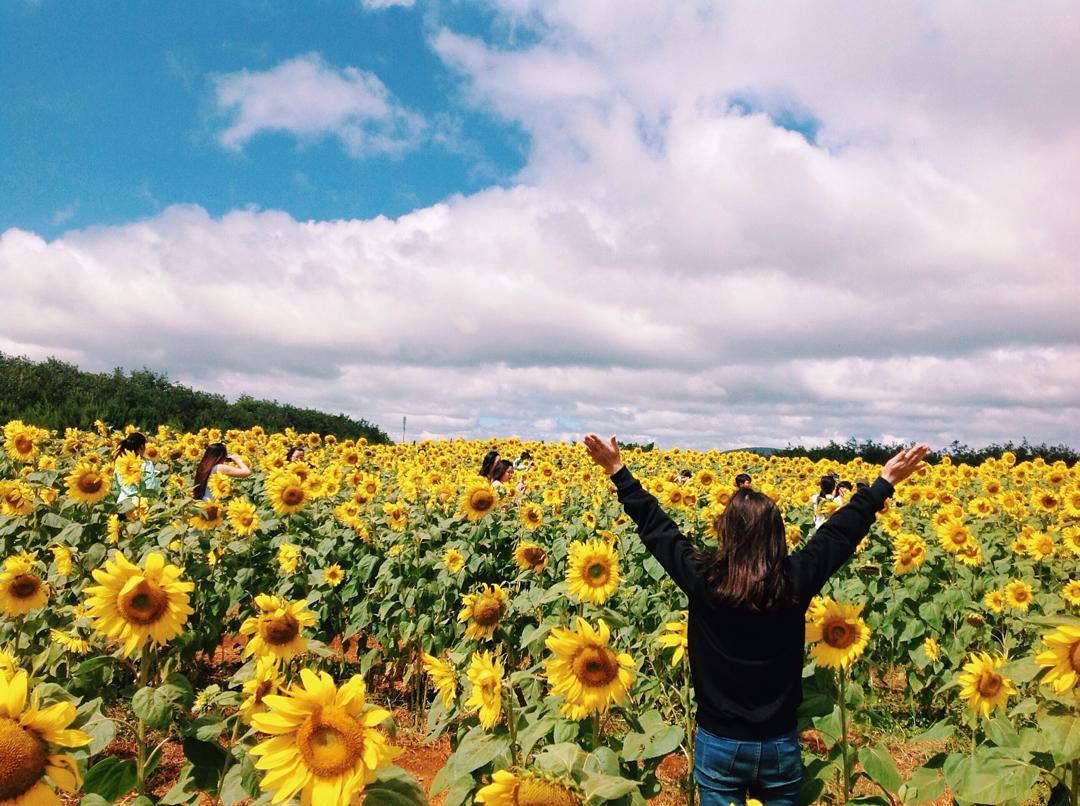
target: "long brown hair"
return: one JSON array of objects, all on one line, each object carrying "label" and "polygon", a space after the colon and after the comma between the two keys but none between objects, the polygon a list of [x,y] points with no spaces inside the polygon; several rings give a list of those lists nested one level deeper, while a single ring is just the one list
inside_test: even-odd
[{"label": "long brown hair", "polygon": [[774,610],[789,602],[791,586],[784,560],[787,554],[783,517],[773,501],[765,495],[747,488],[738,488],[715,524],[719,537],[719,548],[715,555],[702,557],[707,569],[707,579],[717,600],[729,606],[757,611]]},{"label": "long brown hair", "polygon": [[196,469],[194,480],[195,484],[193,495],[196,500],[200,500],[204,497],[211,472],[213,467],[223,462],[227,455],[227,449],[224,443],[219,442],[208,445]]}]

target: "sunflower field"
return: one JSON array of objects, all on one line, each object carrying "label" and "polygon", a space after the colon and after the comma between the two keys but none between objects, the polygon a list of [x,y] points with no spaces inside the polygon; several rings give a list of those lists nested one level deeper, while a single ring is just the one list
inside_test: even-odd
[{"label": "sunflower field", "polygon": [[[694,752],[684,597],[642,547],[608,480],[577,444],[454,441],[380,447],[313,434],[156,430],[144,452],[156,482],[144,485],[147,461],[115,452],[124,430],[49,432],[17,420],[4,425],[0,483],[0,805],[190,803],[421,804],[436,796],[445,804],[644,804],[661,794],[660,762]],[[1080,789],[1080,469],[1002,455],[975,467],[941,460],[903,483],[850,563],[835,576],[808,612],[802,712],[807,802],[1077,804]],[[792,551],[812,534],[817,481],[824,472],[873,479],[879,468],[858,460],[844,464],[736,453],[634,450],[622,459],[701,548],[715,541],[714,523],[743,471],[782,508]],[[450,753],[427,793],[396,761],[402,729],[449,743]],[[193,473],[206,445],[219,440],[255,470],[248,478],[211,477],[212,502],[192,500]],[[492,446],[508,458],[529,450],[534,465],[498,490],[476,474],[481,455]],[[148,786],[167,748],[182,749],[183,766],[163,793]],[[305,444],[306,461],[286,463],[286,448]],[[898,745],[919,750],[917,763],[896,758]],[[118,501],[118,486],[140,491]],[[693,802],[689,778],[680,797]]]}]

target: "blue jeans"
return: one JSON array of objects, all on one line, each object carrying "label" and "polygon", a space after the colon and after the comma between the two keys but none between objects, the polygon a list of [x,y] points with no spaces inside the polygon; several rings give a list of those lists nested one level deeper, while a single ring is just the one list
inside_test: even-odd
[{"label": "blue jeans", "polygon": [[719,737],[698,726],[696,736],[694,758],[694,775],[699,789],[701,806],[743,806],[747,796],[760,800],[766,806],[797,806],[804,770],[796,731],[764,741],[736,740]]}]

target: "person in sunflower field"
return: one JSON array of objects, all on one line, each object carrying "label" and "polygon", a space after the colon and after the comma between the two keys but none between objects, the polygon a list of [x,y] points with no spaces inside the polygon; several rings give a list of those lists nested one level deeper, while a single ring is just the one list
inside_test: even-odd
[{"label": "person in sunflower field", "polygon": [[213,497],[209,487],[209,481],[212,474],[219,473],[232,477],[243,478],[251,475],[252,470],[237,454],[229,454],[224,443],[218,442],[207,446],[195,472],[193,496],[198,501],[212,501]]},{"label": "person in sunflower field", "polygon": [[689,598],[687,642],[696,706],[694,773],[703,806],[743,806],[749,797],[776,806],[798,803],[803,777],[796,713],[802,698],[802,674],[805,657],[805,614],[810,602],[833,573],[847,562],[897,485],[917,470],[930,449],[923,443],[898,453],[883,466],[880,477],[827,520],[798,552],[787,554],[783,516],[768,496],[744,487],[735,491],[716,525],[721,537],[716,551],[699,551],[622,463],[615,436],[606,442],[591,433],[583,439],[590,458],[610,476],[627,515],[635,522],[641,541]]},{"label": "person in sunflower field", "polygon": [[161,487],[157,471],[153,462],[144,456],[148,440],[141,432],[132,432],[124,437],[116,448],[114,455],[114,481],[118,491],[117,505],[138,498],[148,492],[157,490]]},{"label": "person in sunflower field", "polygon": [[839,505],[839,501],[836,491],[837,480],[835,476],[828,474],[821,477],[819,484],[819,492],[811,498],[814,515],[814,527],[819,528],[831,515]]}]

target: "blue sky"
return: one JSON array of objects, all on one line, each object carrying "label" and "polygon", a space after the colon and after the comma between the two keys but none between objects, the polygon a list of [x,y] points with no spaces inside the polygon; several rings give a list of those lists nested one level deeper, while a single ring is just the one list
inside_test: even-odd
[{"label": "blue sky", "polygon": [[[525,162],[529,140],[520,126],[461,104],[461,78],[450,71],[426,43],[434,25],[449,25],[467,35],[499,36],[493,12],[471,3],[422,12],[413,8],[364,9],[358,2],[275,3],[242,1],[225,3],[154,3],[137,7],[121,3],[6,2],[0,6],[0,72],[4,101],[0,108],[0,230],[15,225],[51,238],[70,228],[121,223],[154,215],[174,203],[196,203],[215,215],[250,205],[287,211],[298,219],[368,218],[380,214],[395,216],[449,196],[509,181]],[[351,66],[375,73],[401,104],[452,134],[452,142],[428,143],[399,155],[375,155],[357,161],[331,136],[301,141],[283,132],[265,132],[251,139],[240,152],[222,149],[217,139],[224,117],[214,102],[213,76],[244,70],[259,71],[304,54],[320,54],[329,67]]]},{"label": "blue sky", "polygon": [[0,319],[0,351],[41,359],[53,355],[91,370],[148,367],[194,387],[233,396],[248,394],[365,417],[396,434],[404,415],[414,436],[573,438],[582,428],[663,445],[728,448],[867,439],[983,444],[1013,439],[1080,444],[1080,233],[1080,107],[1060,100],[1080,96],[1080,7],[1072,0],[1046,0],[1037,16],[1018,4],[917,3],[600,0],[356,0],[345,2],[114,3],[10,0],[0,3],[0,280],[10,304]]}]

